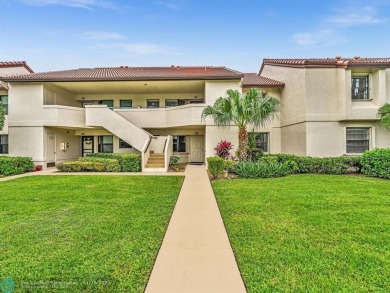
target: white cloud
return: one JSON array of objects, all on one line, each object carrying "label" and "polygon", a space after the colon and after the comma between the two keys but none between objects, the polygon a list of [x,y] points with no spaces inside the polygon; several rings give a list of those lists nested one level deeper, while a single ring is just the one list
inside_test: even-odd
[{"label": "white cloud", "polygon": [[91,9],[95,7],[104,8],[115,9],[115,5],[112,2],[104,0],[23,0],[23,2],[30,5],[41,6],[56,5],[72,7],[78,8]]},{"label": "white cloud", "polygon": [[341,12],[336,15],[331,16],[328,18],[328,22],[336,24],[343,26],[351,26],[365,24],[377,24],[382,23],[387,21],[389,19],[379,18],[377,15],[376,8],[369,6],[361,8],[357,11],[350,11],[346,13]]},{"label": "white cloud", "polygon": [[179,0],[173,1],[175,0],[172,0],[168,1],[156,1],[153,3],[164,6],[173,10],[177,10],[180,9],[183,3],[184,2]]},{"label": "white cloud", "polygon": [[104,40],[123,39],[124,37],[124,36],[118,33],[113,32],[99,31],[88,31],[80,34],[78,36],[83,39],[96,40]]},{"label": "white cloud", "polygon": [[307,32],[303,32],[295,34],[292,37],[294,42],[299,45],[304,46],[313,46],[317,45],[326,46],[331,46],[339,44],[345,41],[344,40],[344,39],[330,30],[317,30],[319,31]]}]

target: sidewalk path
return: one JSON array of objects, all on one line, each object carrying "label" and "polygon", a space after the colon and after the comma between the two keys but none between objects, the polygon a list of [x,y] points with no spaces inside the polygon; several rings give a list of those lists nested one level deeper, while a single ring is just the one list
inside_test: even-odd
[{"label": "sidewalk path", "polygon": [[186,177],[171,219],[148,284],[145,293],[236,293],[246,292],[219,210],[204,166],[196,166],[188,165],[185,172]]}]

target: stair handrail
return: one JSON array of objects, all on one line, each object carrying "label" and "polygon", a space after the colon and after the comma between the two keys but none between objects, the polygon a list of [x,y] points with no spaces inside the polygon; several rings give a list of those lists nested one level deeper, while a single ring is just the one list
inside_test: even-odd
[{"label": "stair handrail", "polygon": [[165,152],[168,139],[167,137],[165,140],[163,151],[164,154]]}]

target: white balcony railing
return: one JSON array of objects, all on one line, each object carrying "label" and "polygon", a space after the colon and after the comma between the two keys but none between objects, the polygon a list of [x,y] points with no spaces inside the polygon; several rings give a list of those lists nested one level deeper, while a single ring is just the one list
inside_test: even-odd
[{"label": "white balcony railing", "polygon": [[152,108],[130,109],[114,109],[115,113],[116,112],[139,127],[145,128],[162,127],[175,127],[193,125],[201,125],[206,124],[201,119],[201,114],[206,105],[204,104],[190,104],[186,105],[168,108]]},{"label": "white balcony railing", "polygon": [[85,108],[72,107],[59,105],[43,105],[43,114],[42,118],[44,126],[51,126],[74,127],[86,127],[85,120]]}]

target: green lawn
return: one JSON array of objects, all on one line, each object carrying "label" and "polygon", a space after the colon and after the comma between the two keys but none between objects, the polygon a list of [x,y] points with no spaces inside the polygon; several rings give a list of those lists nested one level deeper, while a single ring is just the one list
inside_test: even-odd
[{"label": "green lawn", "polygon": [[356,176],[298,175],[276,179],[232,180],[221,180],[212,182],[219,205],[240,269],[249,292],[390,292],[390,181]]},{"label": "green lawn", "polygon": [[0,183],[0,280],[6,276],[15,279],[17,292],[143,292],[159,249],[182,184],[183,177],[168,176],[32,176]]}]

